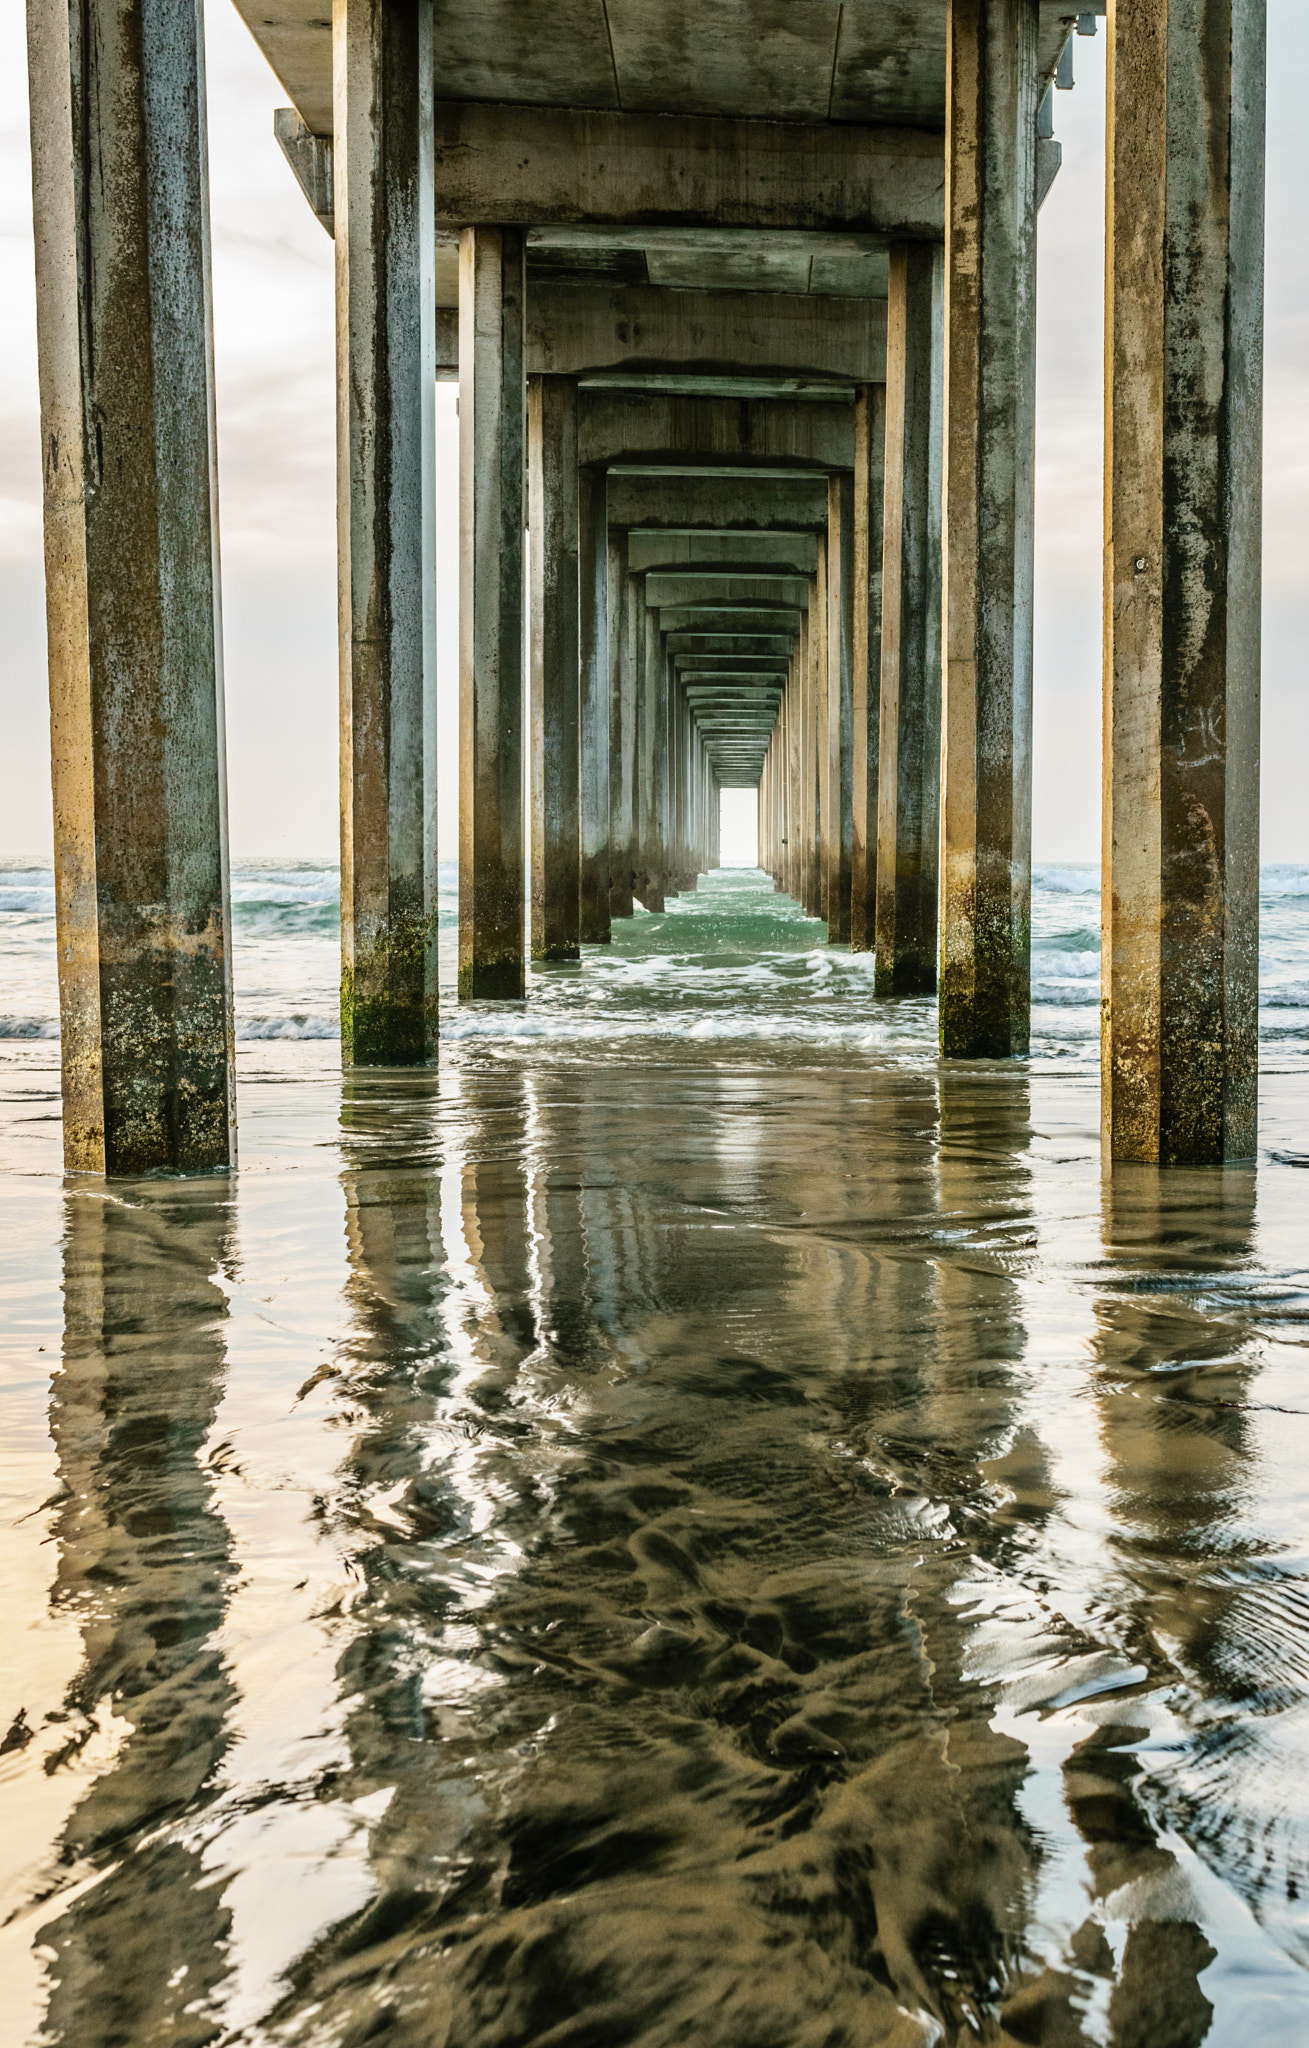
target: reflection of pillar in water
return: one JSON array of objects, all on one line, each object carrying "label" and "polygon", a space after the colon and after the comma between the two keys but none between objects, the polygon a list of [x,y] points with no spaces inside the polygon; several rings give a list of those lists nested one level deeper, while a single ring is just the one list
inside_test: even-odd
[{"label": "reflection of pillar in water", "polygon": [[69,1721],[69,1763],[102,1724],[122,1732],[114,1760],[79,1801],[64,1830],[59,1860],[79,1872],[106,1871],[41,1936],[54,1949],[49,2038],[86,2048],[131,2042],[201,2043],[215,2032],[209,1997],[225,1974],[228,1919],[217,1888],[201,1888],[200,1850],[179,1840],[170,1825],[204,1802],[226,1744],[233,1688],[212,1640],[222,1621],[232,1574],[228,1530],[210,1504],[211,1482],[200,1457],[222,1394],[224,1295],[212,1276],[228,1255],[232,1197],[225,1178],[135,1188],[129,1200],[78,1190],[68,1197],[64,1260],[65,1329],[62,1370],[53,1383],[51,1425],[65,1497],[56,1520],[59,1559],[54,1600],[77,1615],[84,1642],[84,1663],[64,1706]]},{"label": "reflection of pillar in water", "polygon": [[[1163,1640],[1207,1702],[1216,1703],[1240,1687],[1241,1631],[1235,1612],[1243,1594],[1235,1536],[1252,1479],[1242,1394],[1254,1364],[1252,1331],[1215,1311],[1212,1299],[1194,1308],[1177,1284],[1179,1270],[1192,1272],[1197,1292],[1248,1261],[1254,1231],[1255,1174],[1250,1171],[1119,1165],[1104,1182],[1102,1222],[1106,1259],[1129,1283],[1104,1289],[1097,1302],[1101,1433],[1117,1530],[1115,1606],[1135,1616],[1140,1641]],[[1066,1767],[1068,1807],[1085,1838],[1096,1898],[1105,1899],[1131,1885],[1136,1910],[1109,2007],[1113,2043],[1161,2040],[1163,2016],[1179,2048],[1194,2048],[1208,2033],[1213,2010],[1198,1979],[1216,1954],[1197,1925],[1177,1910],[1186,1882],[1132,1789],[1142,1767],[1131,1743],[1150,1732],[1128,1701],[1117,1720],[1077,1748]],[[1219,1797],[1205,1825],[1219,1835],[1228,1819],[1246,1825]],[[1203,1571],[1205,1549],[1221,1554],[1221,1570]],[[1159,1274],[1160,1292],[1150,1293],[1151,1273]]]}]

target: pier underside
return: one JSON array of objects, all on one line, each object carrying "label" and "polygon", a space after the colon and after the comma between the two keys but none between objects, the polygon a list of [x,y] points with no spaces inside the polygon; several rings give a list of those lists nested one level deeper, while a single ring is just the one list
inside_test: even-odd
[{"label": "pier underside", "polygon": [[[1033,490],[1036,215],[1059,164],[1051,108],[1097,15],[1035,0],[949,0],[919,5],[728,5],[338,0],[330,21],[304,0],[237,3],[288,94],[276,133],[308,202],[335,240],[338,344],[343,1058],[354,1066],[418,1064],[438,1057],[433,389],[457,377],[460,407],[460,997],[521,1001],[528,959],[570,961],[640,905],[656,910],[716,862],[720,790],[760,790],[760,864],[842,944],[875,955],[879,994],[938,995],[941,1053],[951,1058],[1023,1056],[1029,1047]],[[215,589],[202,88],[191,0],[93,0],[88,24],[41,0],[32,19],[43,384],[70,1165],[201,1167],[231,1157],[231,1063],[220,666]],[[1203,1162],[1251,1155],[1255,1104],[1262,30],[1241,0],[1205,20],[1124,0],[1111,23],[1110,426],[1106,608],[1105,1116],[1113,1157]],[[187,373],[115,383],[105,339],[123,332],[190,337]],[[113,506],[130,440],[139,546],[106,546]],[[86,145],[72,165],[49,138],[72,121]],[[148,835],[182,803],[188,828]]]}]

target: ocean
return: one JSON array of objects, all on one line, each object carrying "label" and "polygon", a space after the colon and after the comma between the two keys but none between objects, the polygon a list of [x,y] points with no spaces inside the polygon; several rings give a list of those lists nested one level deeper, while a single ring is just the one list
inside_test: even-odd
[{"label": "ocean", "polygon": [[[342,1073],[336,1044],[337,878],[329,862],[239,863],[234,882],[240,1172],[110,1183],[61,1174],[50,873],[11,861],[0,874],[0,1554],[7,1627],[0,1690],[0,2048],[364,2048],[1008,2048],[1298,2048],[1309,2036],[1309,971],[1309,865],[1263,871],[1261,1153],[1252,1168],[1101,1171],[1098,1131],[1098,871],[1043,867],[1034,890],[1032,1058],[941,1062],[932,1002],[874,999],[870,972],[754,870],[723,870],[573,965],[533,971],[525,1005],[446,1003],[439,1067]],[[454,873],[445,876],[444,967],[454,979]]]},{"label": "ocean", "polygon": [[[667,1036],[924,1053],[934,1040],[935,1012],[931,1002],[890,1004],[872,998],[872,958],[827,947],[824,928],[753,870],[724,869],[656,916],[639,911],[614,950],[591,949],[581,971],[535,970],[527,1008],[457,1004],[453,999],[458,871],[448,862],[441,867],[442,970],[452,992],[443,1031],[452,1042],[618,1044]],[[232,879],[237,1033],[239,1041],[337,1038],[339,870],[332,861],[235,862]],[[1100,872],[1097,865],[1040,866],[1033,872],[1033,1057],[1095,1060],[1098,1046]],[[51,869],[10,857],[0,861],[0,1040],[58,1037]],[[1261,894],[1261,1034],[1266,1056],[1296,1059],[1309,1050],[1309,865],[1265,866]]]}]

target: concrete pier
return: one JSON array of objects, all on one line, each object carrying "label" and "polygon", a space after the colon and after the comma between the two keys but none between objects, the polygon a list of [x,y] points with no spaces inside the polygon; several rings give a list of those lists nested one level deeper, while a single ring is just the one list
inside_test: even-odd
[{"label": "concrete pier", "polygon": [[92,0],[72,11],[59,0],[33,0],[29,33],[65,1163],[70,1172],[118,1175],[221,1169],[235,1162],[230,922],[217,531],[203,49],[195,0]]},{"label": "concrete pier", "polygon": [[1037,58],[1037,0],[948,0],[945,285],[944,639],[940,1040],[947,1057],[1004,1057],[1028,1051],[1030,1011],[1030,819]]},{"label": "concrete pier", "polygon": [[334,203],[337,328],[338,543],[341,754],[342,1049],[347,1066],[421,1063],[435,1046],[437,998],[435,947],[428,942],[436,911],[425,848],[436,789],[428,781],[435,673],[427,654],[425,597],[436,575],[434,560],[423,555],[430,479],[424,457],[427,426],[420,246],[420,109],[417,10],[386,0],[338,0],[334,36]]},{"label": "concrete pier", "polygon": [[1258,993],[1258,814],[1264,91],[1264,8],[1221,0],[1202,14],[1173,0],[1161,8],[1120,0],[1112,20],[1108,89],[1109,222],[1106,381],[1105,721],[1102,1076],[1105,1151],[1114,1159],[1196,1164],[1253,1157],[1256,1149]]},{"label": "concrete pier", "polygon": [[579,549],[576,385],[570,377],[531,377],[528,386],[528,450],[531,587],[530,732],[529,763],[531,798],[531,955],[539,961],[576,960],[580,956]]},{"label": "concrete pier", "polygon": [[937,252],[928,244],[898,244],[890,251],[885,451],[884,540],[881,606],[876,888],[875,992],[886,995],[928,995],[936,989],[941,685],[940,648],[940,416],[935,374],[934,285]]},{"label": "concrete pier", "polygon": [[518,227],[464,228],[459,249],[460,380],[460,883],[459,993],[466,998],[521,999],[525,990],[522,753],[524,640],[525,416],[524,324],[525,300],[524,235]]},{"label": "concrete pier", "polygon": [[[1051,87],[1070,85],[1072,17],[1034,0],[941,0],[943,34],[891,11],[827,8],[787,23],[780,67],[762,0],[700,20],[674,0],[663,42],[582,9],[557,18],[516,0],[437,26],[433,0],[336,0],[333,22],[236,3],[292,98],[274,124],[289,166],[336,249],[342,870],[342,1048],[347,1065],[411,1064],[436,1057],[435,380],[459,379],[460,997],[521,1000],[527,959],[574,960],[640,905],[658,912],[717,859],[722,788],[759,790],[759,860],[837,943],[875,952],[880,996],[940,995],[940,1045],[951,1059],[1021,1057],[1029,1047],[1036,218],[1059,164]],[[232,1046],[201,57],[193,0],[32,0],[31,45],[67,1161],[99,1171],[221,1166],[232,1158]],[[1263,35],[1260,1],[1121,0],[1111,46],[1105,613],[1104,1104],[1113,1158],[1201,1162],[1250,1156],[1256,1107],[1258,674]]]}]

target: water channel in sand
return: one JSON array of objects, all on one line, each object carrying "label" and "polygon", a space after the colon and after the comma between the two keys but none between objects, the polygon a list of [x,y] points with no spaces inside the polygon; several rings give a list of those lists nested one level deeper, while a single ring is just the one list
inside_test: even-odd
[{"label": "water channel in sand", "polygon": [[912,2048],[967,2042],[1288,2048],[1309,2038],[1309,1353],[1309,1012],[1265,1012],[1263,1150],[1256,1170],[1100,1173],[1092,1006],[1049,1001],[1030,1063],[940,1064],[931,1004],[876,1004],[867,971],[754,876],[735,875],[617,933],[612,950],[537,978],[527,1007],[454,1006],[440,1071],[341,1075],[317,1017],[310,950],[263,989],[248,936],[238,1176],[106,1184],[60,1178],[56,1044],[35,1033],[5,1042],[0,1132],[4,1330],[3,2040],[7,2044],[356,2044],[384,2038],[402,2048]]}]

